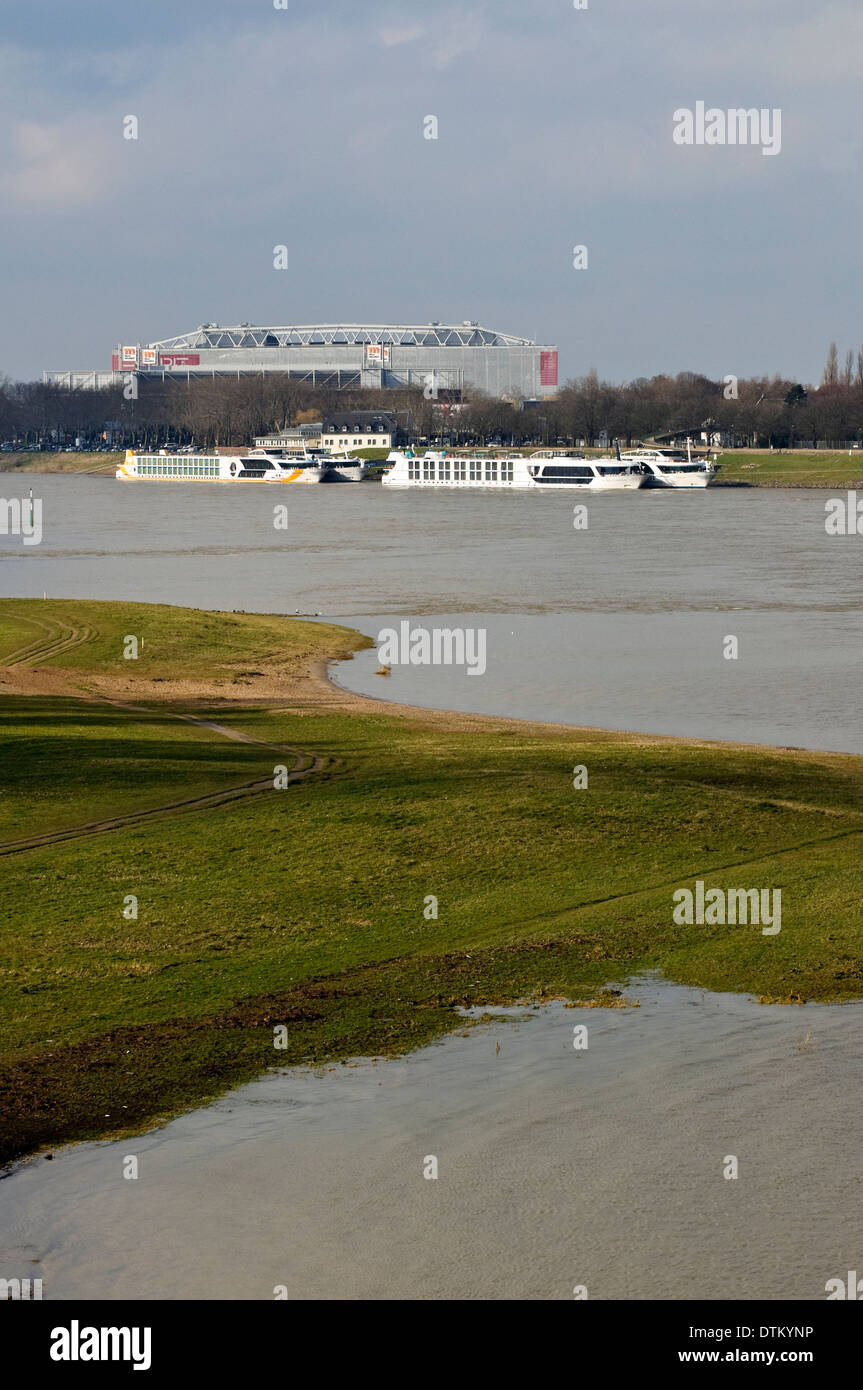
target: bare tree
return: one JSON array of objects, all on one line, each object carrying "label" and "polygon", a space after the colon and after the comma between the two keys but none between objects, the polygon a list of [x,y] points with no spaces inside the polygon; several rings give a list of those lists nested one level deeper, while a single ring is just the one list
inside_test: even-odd
[{"label": "bare tree", "polygon": [[848,387],[852,386],[854,367],[854,356],[853,351],[849,349],[846,354],[845,365],[842,378],[842,384]]}]

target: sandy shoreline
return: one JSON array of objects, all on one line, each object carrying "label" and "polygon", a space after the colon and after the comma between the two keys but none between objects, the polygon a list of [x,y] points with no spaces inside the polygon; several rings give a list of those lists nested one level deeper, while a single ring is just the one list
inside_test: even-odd
[{"label": "sandy shoreline", "polygon": [[863,762],[863,755],[805,748],[789,745],[766,744],[747,741],[711,739],[686,735],[653,734],[631,730],[609,729],[592,725],[576,725],[552,721],[535,721],[512,716],[473,714],[394,702],[384,696],[372,697],[355,693],[339,683],[332,668],[340,663],[341,658],[328,662],[320,662],[318,677],[323,676],[322,687],[336,688],[346,699],[345,710],[386,712],[421,722],[425,718],[428,723],[461,731],[489,729],[504,731],[558,735],[564,732],[596,739],[605,738],[634,746],[666,746],[760,751],[776,753],[786,752],[822,760],[835,759],[843,764],[855,759]]},{"label": "sandy shoreline", "polygon": [[0,695],[49,696],[142,701],[190,708],[198,705],[227,712],[239,706],[285,708],[300,714],[304,709],[349,714],[384,714],[422,726],[459,732],[507,732],[529,736],[559,737],[562,732],[589,739],[606,739],[633,747],[688,747],[794,754],[802,758],[847,765],[850,760],[863,762],[863,755],[807,749],[794,746],[619,730],[506,716],[462,712],[392,701],[384,694],[373,697],[353,692],[337,680],[336,667],[353,657],[352,650],[326,658],[314,657],[294,662],[289,670],[266,674],[253,684],[238,686],[225,682],[119,680],[57,668],[0,667]]}]

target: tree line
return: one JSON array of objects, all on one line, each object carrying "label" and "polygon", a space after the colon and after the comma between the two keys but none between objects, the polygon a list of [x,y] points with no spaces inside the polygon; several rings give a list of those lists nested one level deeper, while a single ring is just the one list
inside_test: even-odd
[{"label": "tree line", "polygon": [[114,446],[154,449],[170,444],[192,444],[200,448],[249,444],[255,436],[350,409],[397,412],[415,439],[470,444],[592,444],[617,440],[625,444],[690,433],[696,442],[703,431],[745,447],[830,447],[863,440],[863,350],[846,354],[843,366],[833,343],[820,385],[810,388],[781,376],[715,380],[690,372],[641,378],[622,384],[601,380],[594,370],[566,383],[552,399],[531,403],[485,396],[474,390],[465,403],[429,397],[422,389],[339,391],[276,373],[257,376],[178,379],[137,378],[133,399],[127,383],[91,391],[33,382],[0,381],[0,440],[40,447],[55,447],[81,439],[88,445],[98,444],[108,426]]}]

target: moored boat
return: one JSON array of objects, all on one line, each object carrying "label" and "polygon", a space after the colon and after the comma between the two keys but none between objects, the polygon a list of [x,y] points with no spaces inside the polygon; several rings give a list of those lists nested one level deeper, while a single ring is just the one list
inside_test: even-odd
[{"label": "moored boat", "polygon": [[336,463],[324,455],[307,451],[289,453],[258,448],[242,454],[202,454],[158,452],[148,453],[127,450],[124,461],[116,470],[116,478],[126,480],[152,480],[188,482],[201,481],[260,481],[272,483],[318,483],[330,481],[360,481],[365,467],[360,459],[346,458]]},{"label": "moored boat", "polygon": [[369,464],[364,460],[354,457],[331,455],[326,458],[330,469],[326,481],[362,482],[369,471]]},{"label": "moored boat", "polygon": [[686,489],[707,487],[716,475],[716,467],[710,459],[693,459],[690,448],[685,456],[682,452],[647,449],[638,449],[620,453],[621,460],[639,468],[645,478],[646,487],[656,487]]},{"label": "moored boat", "polygon": [[388,458],[389,467],[381,479],[384,485],[397,487],[428,486],[461,488],[603,490],[637,490],[645,484],[645,477],[639,469],[617,459],[609,458],[586,459],[583,455],[553,454],[547,450],[527,457],[516,455],[456,455],[445,452],[428,451],[421,456],[409,451],[390,451]]}]

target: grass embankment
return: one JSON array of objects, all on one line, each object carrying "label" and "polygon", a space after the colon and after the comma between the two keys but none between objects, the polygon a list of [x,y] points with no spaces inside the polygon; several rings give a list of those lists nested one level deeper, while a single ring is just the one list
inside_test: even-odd
[{"label": "grass embankment", "polygon": [[767,487],[815,487],[846,488],[863,487],[863,451],[855,451],[850,457],[848,452],[818,451],[781,452],[733,450],[721,453],[717,459],[721,467],[716,484],[743,483],[750,486]]},{"label": "grass embankment", "polygon": [[69,453],[59,452],[25,452],[0,454],[0,472],[31,473],[98,473],[113,474],[124,456],[124,451],[116,452]]},{"label": "grass embankment", "polygon": [[[0,668],[21,664],[27,667],[60,668],[70,673],[70,677],[99,676],[117,690],[128,680],[131,689],[143,689],[152,682],[219,681],[235,685],[263,675],[289,677],[306,668],[309,657],[325,657],[371,644],[352,630],[321,623],[286,621],[280,615],[189,610],[167,605],[69,600],[0,600]],[[126,637],[138,638],[137,657],[126,658]],[[67,648],[75,640],[74,655]]]},{"label": "grass embankment", "polygon": [[[771,999],[849,999],[861,996],[859,860],[863,839],[863,759],[579,731],[363,707],[294,680],[302,662],[350,647],[345,630],[281,619],[140,606],[11,601],[0,602],[0,663],[21,647],[25,619],[93,635],[45,661],[74,670],[79,687],[104,694],[109,681],[144,713],[60,693],[9,694],[3,699],[5,816],[0,840],[80,827],[76,838],[5,856],[0,1118],[5,1158],[66,1140],[120,1132],[206,1098],[270,1065],[405,1050],[453,1028],[455,1005],[561,995],[582,999],[649,967],[709,989],[748,990]],[[671,893],[698,878],[709,886],[782,888],[783,931],[771,938],[752,926],[676,926]],[[223,804],[172,810],[147,820],[144,810],[237,785],[251,789]],[[284,789],[272,787],[274,765],[289,764],[298,749],[313,770]],[[263,683],[282,674],[283,698],[256,705],[234,679]],[[191,710],[259,743],[242,743],[176,717]],[[134,632],[146,639],[139,662],[122,660],[123,638]],[[83,827],[110,812],[133,820],[99,833]],[[589,789],[573,790],[571,768],[587,765]],[[288,1050],[274,1051],[273,1028],[288,1025]],[[128,895],[138,898],[138,919],[123,916]],[[423,915],[429,894],[439,902],[437,919]],[[11,684],[21,666],[0,672]]]}]

